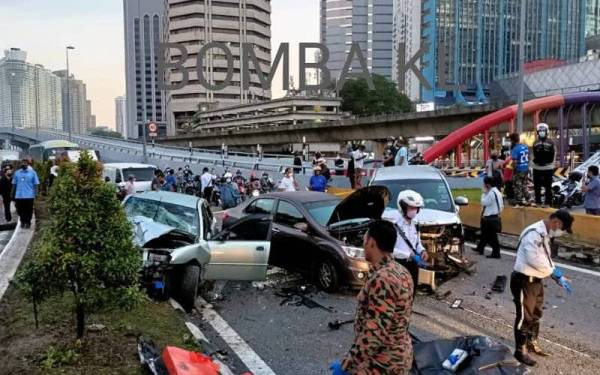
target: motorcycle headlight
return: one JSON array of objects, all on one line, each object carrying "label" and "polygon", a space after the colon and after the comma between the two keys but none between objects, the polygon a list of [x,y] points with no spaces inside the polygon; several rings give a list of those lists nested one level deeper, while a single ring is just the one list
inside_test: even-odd
[{"label": "motorcycle headlight", "polygon": [[364,259],[365,255],[364,253],[364,249],[355,247],[347,246],[342,246],[342,248],[347,255],[352,258]]}]

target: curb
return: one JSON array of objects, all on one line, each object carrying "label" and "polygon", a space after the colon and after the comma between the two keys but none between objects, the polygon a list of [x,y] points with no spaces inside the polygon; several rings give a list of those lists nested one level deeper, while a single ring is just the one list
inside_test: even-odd
[{"label": "curb", "polygon": [[28,248],[33,236],[36,226],[35,215],[32,219],[32,225],[30,229],[24,230],[21,228],[19,220],[11,238],[0,255],[0,299],[1,301],[12,280],[20,264],[22,259]]}]

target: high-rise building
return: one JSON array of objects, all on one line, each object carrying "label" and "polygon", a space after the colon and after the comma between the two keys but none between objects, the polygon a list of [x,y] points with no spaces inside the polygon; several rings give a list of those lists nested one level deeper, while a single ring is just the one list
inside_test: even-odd
[{"label": "high-rise building", "polygon": [[[392,76],[392,80],[398,83],[398,89],[406,95],[413,101],[418,101],[420,94],[420,83],[416,75],[409,69],[403,69],[410,61],[412,57],[417,54],[421,46],[421,1],[413,0],[394,0],[394,33],[393,37]],[[420,70],[420,61],[416,60],[414,66]]]},{"label": "high-rise building", "polygon": [[[189,74],[189,82],[183,89],[167,91],[167,102],[169,121],[169,134],[175,134],[190,123],[194,114],[203,108],[212,108],[271,99],[271,90],[263,90],[256,69],[250,64],[249,88],[245,90],[242,84],[243,80],[241,65],[241,43],[252,45],[261,69],[266,74],[270,73],[271,55],[271,9],[270,0],[233,0],[222,1],[200,0],[196,1],[176,0],[167,0],[167,33],[169,42],[182,44],[187,50],[189,56],[184,65]],[[211,42],[218,42],[226,44],[232,55],[233,74],[230,85],[219,91],[209,89],[198,80],[197,61],[201,46]],[[207,51],[202,58],[204,79],[212,85],[222,85],[226,78],[228,69],[228,62],[225,54],[222,50],[214,48]],[[166,75],[167,85],[173,85],[183,81],[183,73],[169,70]],[[167,55],[169,60],[180,61],[181,53],[176,49],[171,49]]]},{"label": "high-rise building", "polygon": [[600,36],[600,0],[587,0],[586,18],[585,29],[585,34],[586,38],[588,38],[596,36]]},{"label": "high-rise building", "polygon": [[116,113],[115,123],[116,131],[122,135],[124,139],[128,139],[127,132],[127,101],[125,96],[120,96],[115,99],[115,115]]},{"label": "high-rise building", "polygon": [[158,87],[158,62],[159,46],[162,41],[166,0],[124,0],[125,47],[126,65],[126,95],[128,99],[127,104],[127,138],[136,139],[143,136],[143,125],[151,121],[159,124],[159,135],[165,135],[167,130],[166,118],[165,95]]},{"label": "high-rise building", "polygon": [[[86,85],[83,81],[75,79],[74,75],[70,74],[69,81],[69,90],[67,90],[67,70],[60,70],[53,73],[62,80],[62,110],[64,122],[64,130],[68,131],[70,126],[72,134],[88,134],[92,127],[91,124],[92,119],[91,106],[91,102],[87,98],[87,89]],[[70,105],[67,106],[68,98],[70,98]]]},{"label": "high-rise building", "polygon": [[[393,44],[394,32],[394,7],[393,0],[321,0],[321,20],[320,35],[321,43],[327,46],[331,55],[327,65],[333,78],[339,78],[349,53],[352,43],[358,43],[363,54],[367,60],[368,68],[371,73],[382,75],[388,78],[392,77]],[[359,65],[355,59],[353,66]]]},{"label": "high-rise building", "polygon": [[30,128],[51,129],[61,130],[63,126],[61,84],[60,78],[55,75],[41,65],[26,63],[27,53],[17,48],[12,48],[4,52],[4,58],[0,59],[0,127]]},{"label": "high-rise building", "polygon": [[[428,83],[429,88],[421,82],[420,100],[427,102],[437,102],[441,103],[485,100],[485,94],[489,83],[495,79],[517,72],[519,68],[519,25],[521,0],[422,0],[421,5],[421,46],[427,46],[427,51],[421,61],[421,70]],[[528,0],[526,4],[526,13],[525,58],[526,62],[545,60],[568,60],[576,58],[585,53],[586,0]],[[405,1],[395,0],[401,4]],[[407,55],[406,60],[412,57]]]}]

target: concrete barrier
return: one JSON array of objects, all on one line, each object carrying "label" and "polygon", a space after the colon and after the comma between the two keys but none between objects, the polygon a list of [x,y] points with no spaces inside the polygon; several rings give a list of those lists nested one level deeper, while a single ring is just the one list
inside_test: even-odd
[{"label": "concrete barrier", "polygon": [[[502,213],[502,232],[506,234],[516,235],[520,235],[524,228],[535,222],[547,217],[556,209],[548,208],[542,208],[524,207],[518,208],[510,207],[506,207]],[[572,235],[565,234],[565,239],[570,239],[575,242],[595,246],[600,246],[600,217],[577,213],[573,213],[574,220]],[[467,226],[475,228],[479,228],[482,208],[479,203],[473,202],[466,206],[460,208],[460,216],[463,223]]]}]

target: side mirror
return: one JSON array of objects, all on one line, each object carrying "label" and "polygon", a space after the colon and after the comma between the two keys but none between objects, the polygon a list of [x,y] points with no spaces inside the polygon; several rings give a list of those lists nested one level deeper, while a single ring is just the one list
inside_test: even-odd
[{"label": "side mirror", "polygon": [[454,199],[456,200],[454,201],[457,206],[467,206],[469,203],[469,199],[463,196],[460,196]]},{"label": "side mirror", "polygon": [[305,233],[308,232],[308,224],[303,222],[299,222],[301,223],[296,223],[293,227],[298,230]]}]

